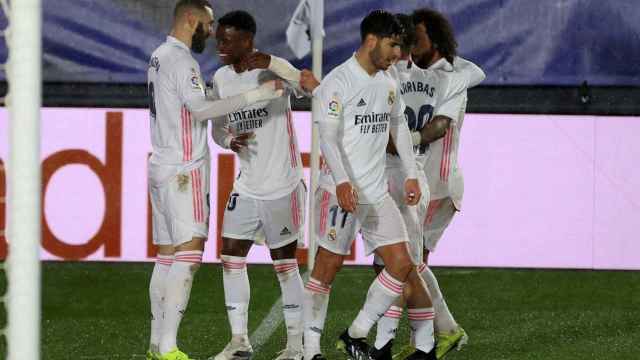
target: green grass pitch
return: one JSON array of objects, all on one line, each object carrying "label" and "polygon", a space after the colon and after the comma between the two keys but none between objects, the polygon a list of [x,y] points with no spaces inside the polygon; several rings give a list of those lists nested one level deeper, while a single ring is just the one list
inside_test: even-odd
[{"label": "green grass pitch", "polygon": [[[607,359],[633,360],[640,358],[640,272],[435,268],[436,273],[451,310],[470,335],[470,344],[461,351],[451,353],[447,358],[451,360],[484,359],[553,359],[562,360]],[[42,359],[142,359],[148,344],[149,324],[148,282],[153,264],[122,263],[44,263],[42,268],[43,284]],[[220,266],[207,264],[202,267],[196,276],[189,307],[181,326],[179,346],[196,359],[205,359],[221,350],[229,339]],[[374,274],[368,267],[344,267],[334,284],[324,334],[323,346],[328,359],[346,359],[334,347],[335,338],[355,318]],[[251,283],[250,332],[256,329],[281,294],[271,265],[253,265],[248,269]],[[285,330],[282,323],[265,344],[256,351],[255,360],[274,359],[277,351],[283,348],[286,340]],[[406,343],[408,334],[407,324],[403,319],[397,343]],[[1,318],[4,324],[6,316],[3,312]],[[3,343],[0,354],[4,354]]]}]

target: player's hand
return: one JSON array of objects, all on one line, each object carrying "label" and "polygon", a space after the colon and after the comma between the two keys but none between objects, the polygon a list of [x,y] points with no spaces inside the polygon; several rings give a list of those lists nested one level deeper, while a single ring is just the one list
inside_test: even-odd
[{"label": "player's hand", "polygon": [[422,195],[418,180],[414,178],[415,179],[407,179],[405,182],[405,203],[412,206],[418,204],[419,201]]},{"label": "player's hand", "polygon": [[340,184],[336,186],[336,194],[338,201],[340,207],[347,212],[351,212],[355,211],[357,205],[358,197],[356,190],[352,187],[351,183],[347,181]]},{"label": "player's hand", "polygon": [[271,60],[271,55],[256,51],[250,54],[245,60],[248,70],[259,69],[266,69],[269,67]]},{"label": "player's hand", "polygon": [[303,69],[301,72],[300,79],[300,85],[302,89],[309,93],[312,93],[313,91],[320,83],[315,77],[313,74],[313,72],[307,69]]},{"label": "player's hand", "polygon": [[254,133],[252,132],[247,132],[249,133],[244,133],[239,135],[232,138],[229,145],[230,149],[235,152],[238,153],[248,146],[248,141],[254,137]]}]

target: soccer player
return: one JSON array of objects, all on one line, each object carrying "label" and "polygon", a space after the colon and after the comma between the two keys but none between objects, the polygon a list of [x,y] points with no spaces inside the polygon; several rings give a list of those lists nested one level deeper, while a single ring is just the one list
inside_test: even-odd
[{"label": "soccer player", "polygon": [[340,337],[337,345],[353,359],[368,359],[370,349],[365,340],[370,329],[404,290],[408,290],[407,304],[413,317],[412,326],[416,328],[416,352],[411,359],[435,359],[431,303],[425,286],[412,263],[407,247],[408,236],[399,210],[388,194],[385,175],[385,150],[391,134],[407,176],[404,186],[404,198],[408,205],[416,205],[420,199],[421,191],[418,182],[410,135],[404,116],[404,104],[400,98],[396,81],[386,71],[399,55],[399,37],[403,29],[394,16],[386,11],[376,10],[367,15],[361,23],[361,45],[354,56],[328,74],[314,94],[320,97],[323,107],[323,117],[320,121],[321,146],[329,171],[323,172],[316,198],[319,219],[318,223],[319,247],[314,268],[305,290],[305,359],[323,359],[320,348],[320,339],[329,299],[330,287],[358,231],[362,233],[367,253],[377,252],[386,265],[370,287],[363,307],[351,325]]},{"label": "soccer player", "polygon": [[[448,49],[454,49],[454,53],[446,52],[438,66],[428,67],[434,63],[424,61],[422,57],[414,57],[424,68],[412,63],[411,52],[424,55],[424,47],[429,45],[423,41],[416,46],[416,31],[412,17],[399,13],[398,17],[405,28],[405,34],[402,51],[402,57],[394,66],[395,73],[400,85],[401,96],[406,104],[405,116],[412,134],[416,148],[416,160],[420,169],[426,158],[425,152],[431,143],[443,136],[441,128],[458,117],[459,108],[458,99],[465,94],[468,87],[474,86],[483,80],[485,76],[481,69],[474,64],[455,56],[455,43],[451,45],[452,37],[442,44]],[[400,208],[410,235],[413,260],[418,264],[421,273],[430,272],[423,263],[423,224],[427,211],[427,206],[419,206],[417,215],[409,209],[403,208],[400,203],[401,189],[398,185],[405,177],[399,166],[395,150],[390,148],[387,160],[387,171],[390,193]],[[371,353],[373,359],[391,359],[392,340],[395,335],[403,310],[401,301],[390,308],[378,323],[375,350]],[[448,343],[443,336],[437,342],[436,355],[440,358],[453,347],[450,346],[445,352],[444,345]],[[447,60],[451,59],[456,65],[455,70]],[[424,39],[424,29],[420,28],[420,37]],[[440,316],[436,307],[436,320]],[[377,257],[375,263],[380,263]],[[464,336],[463,331],[458,332]],[[465,340],[460,337],[459,341]]]},{"label": "soccer player", "polygon": [[[433,251],[456,212],[460,210],[463,191],[463,182],[462,173],[457,164],[457,156],[460,139],[460,134],[467,102],[467,92],[463,91],[446,104],[448,117],[437,119],[426,129],[422,131],[422,139],[424,143],[430,143],[426,158],[425,167],[432,195],[425,223],[425,241],[424,262],[427,266],[429,253]],[[422,9],[414,11],[413,16],[417,31],[418,45],[414,50],[413,55],[419,65],[428,66],[433,69],[448,69],[452,60],[455,67],[457,63],[453,60],[457,46],[450,23],[441,13],[430,9]],[[422,273],[432,295],[436,312],[435,325],[438,342],[437,355],[441,357],[455,347],[459,347],[467,341],[467,334],[457,323],[449,310],[434,274],[426,265]]]},{"label": "soccer player", "polygon": [[148,89],[150,97],[151,140],[153,150],[148,165],[149,189],[152,204],[153,240],[158,247],[158,255],[149,286],[152,317],[150,343],[147,359],[158,360],[188,360],[188,356],[178,349],[176,339],[179,325],[188,303],[193,277],[201,262],[204,245],[208,232],[209,151],[207,143],[207,120],[239,109],[257,101],[269,100],[282,95],[282,90],[276,90],[277,84],[272,81],[258,88],[225,100],[210,100],[206,98],[198,64],[192,56],[191,51],[199,53],[203,51],[213,22],[212,8],[206,0],[179,0],[175,7],[172,31],[164,43],[157,48],[151,56],[148,71]]},{"label": "soccer player", "polygon": [[[284,316],[287,333],[287,346],[276,359],[302,360],[302,296],[303,286],[296,258],[297,242],[302,238],[306,189],[302,180],[303,174],[301,158],[294,128],[289,97],[285,96],[268,102],[260,102],[229,114],[226,121],[216,122],[213,131],[213,137],[217,144],[235,151],[240,161],[240,173],[236,179],[225,210],[222,232],[222,257],[225,300],[232,335],[231,342],[216,356],[214,360],[248,359],[253,355],[247,329],[250,289],[245,259],[254,241],[264,239],[269,248],[282,294]],[[213,77],[214,88],[223,99],[259,86],[261,81],[281,74],[291,81],[297,93],[303,91],[299,87],[299,72],[283,59],[258,52],[254,49],[254,37],[256,33],[255,19],[246,11],[233,11],[220,18],[216,33],[218,55],[226,66],[219,69]]]}]

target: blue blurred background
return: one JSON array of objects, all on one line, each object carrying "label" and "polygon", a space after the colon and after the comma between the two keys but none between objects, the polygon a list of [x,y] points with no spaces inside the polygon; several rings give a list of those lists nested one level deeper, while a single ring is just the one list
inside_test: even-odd
[{"label": "blue blurred background", "polygon": [[[347,58],[359,44],[359,22],[371,9],[384,8],[394,12],[409,12],[424,5],[443,11],[453,22],[459,44],[459,54],[481,65],[488,75],[485,85],[549,85],[576,86],[587,80],[591,85],[612,86],[637,86],[640,82],[640,3],[636,0],[540,0],[536,1],[514,0],[460,0],[386,1],[341,0],[325,2],[325,29],[324,74]],[[163,41],[170,27],[174,0],[43,0],[44,80],[50,82],[144,84],[149,54]],[[287,58],[296,65],[310,68],[310,57],[297,60],[286,45],[285,30],[298,0],[229,0],[212,2],[216,18],[233,9],[245,9],[254,15],[258,24],[257,48]],[[211,40],[206,51],[200,58],[204,75],[210,74],[220,65]],[[0,58],[6,59],[7,50],[3,41],[0,50]]]}]

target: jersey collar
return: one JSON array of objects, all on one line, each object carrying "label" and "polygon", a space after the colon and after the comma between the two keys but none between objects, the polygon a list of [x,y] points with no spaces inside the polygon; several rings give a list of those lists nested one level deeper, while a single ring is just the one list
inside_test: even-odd
[{"label": "jersey collar", "polygon": [[454,70],[452,65],[444,58],[440,58],[440,59],[430,66],[429,69],[433,70],[437,70],[440,69],[446,71],[452,71]]},{"label": "jersey collar", "polygon": [[166,39],[166,42],[182,48],[190,52],[191,51],[187,46],[186,44],[174,37],[170,35],[168,35]]},{"label": "jersey collar", "polygon": [[367,71],[360,65],[355,55],[357,54],[353,53],[352,57],[349,60],[349,65],[353,73],[358,75],[360,77],[367,80],[371,80],[375,78],[379,75],[382,70],[377,71],[374,75],[369,75]]}]

